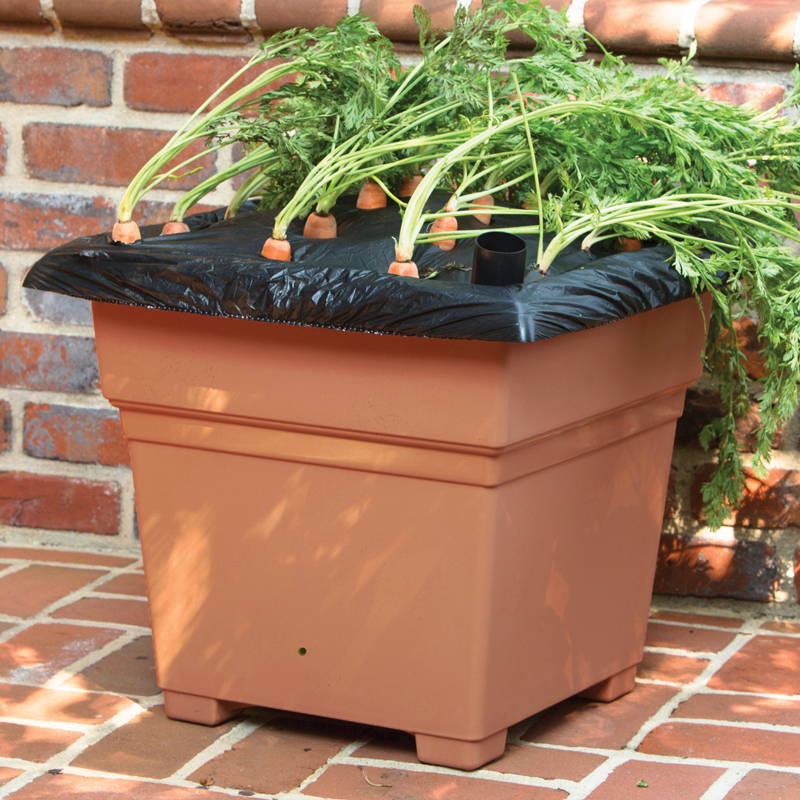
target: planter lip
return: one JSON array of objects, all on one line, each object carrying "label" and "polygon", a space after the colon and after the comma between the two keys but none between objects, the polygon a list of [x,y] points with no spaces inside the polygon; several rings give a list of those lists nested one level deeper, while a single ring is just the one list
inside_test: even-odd
[{"label": "planter lip", "polygon": [[[111,243],[107,234],[80,238],[52,250],[33,265],[23,285],[96,301],[224,317],[326,328],[335,330],[432,338],[509,342],[532,342],[610,322],[692,296],[690,284],[668,264],[669,249],[661,246],[603,256],[581,252],[576,244],[565,250],[546,278],[530,272],[523,287],[470,285],[465,271],[462,280],[415,280],[386,274],[383,267],[391,261],[391,236],[399,223],[396,208],[365,212],[346,208],[338,213],[340,239],[310,241],[291,228],[289,234],[300,260],[290,263],[270,261],[256,255],[272,217],[271,211],[249,213],[230,221],[221,221],[222,209],[188,218],[190,233],[161,237],[156,226],[145,230],[142,242],[128,246]],[[471,263],[472,243],[468,240],[449,253],[430,244],[418,247],[414,257],[421,266],[441,270],[449,263]],[[534,237],[526,237],[532,250]]]}]

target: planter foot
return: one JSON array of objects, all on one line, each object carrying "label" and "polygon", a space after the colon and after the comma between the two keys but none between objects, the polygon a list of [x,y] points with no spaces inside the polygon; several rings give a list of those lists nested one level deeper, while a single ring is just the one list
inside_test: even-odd
[{"label": "planter foot", "polygon": [[637,665],[635,664],[586,689],[578,694],[579,697],[603,702],[610,702],[633,690],[635,686],[635,681]]},{"label": "planter foot", "polygon": [[245,704],[223,701],[211,698],[164,690],[164,697],[165,713],[169,718],[212,726],[222,723],[233,717],[241,709],[247,707]]},{"label": "planter foot", "polygon": [[484,739],[476,741],[467,741],[422,734],[415,734],[417,758],[422,762],[466,770],[474,770],[501,756],[505,750],[507,734],[507,729],[503,729]]}]

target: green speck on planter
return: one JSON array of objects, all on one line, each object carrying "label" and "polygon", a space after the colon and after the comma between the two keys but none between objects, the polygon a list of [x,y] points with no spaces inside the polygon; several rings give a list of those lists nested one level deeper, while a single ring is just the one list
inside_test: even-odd
[{"label": "green speck on planter", "polygon": [[649,784],[645,781],[644,780],[640,780],[636,782],[636,787],[643,788],[648,788]]}]

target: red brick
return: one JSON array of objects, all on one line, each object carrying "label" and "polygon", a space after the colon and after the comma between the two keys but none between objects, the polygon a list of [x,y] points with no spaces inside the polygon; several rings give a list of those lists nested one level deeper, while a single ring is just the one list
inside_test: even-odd
[{"label": "red brick", "polygon": [[29,683],[44,682],[63,669],[120,636],[120,631],[94,627],[87,627],[65,624],[48,623],[34,625],[23,630],[4,642],[0,643],[0,681],[9,679]]},{"label": "red brick", "polygon": [[[581,780],[605,761],[605,757],[592,754],[554,748],[547,748],[529,744],[520,745],[508,744],[503,756],[486,767],[492,771],[546,779]],[[371,742],[352,753],[353,758],[365,758],[417,763],[414,740],[412,736],[405,734],[388,734]]]},{"label": "red brick", "polygon": [[766,635],[754,637],[732,656],[710,680],[708,685],[712,689],[794,695],[800,694],[800,638]]},{"label": "red brick", "polygon": [[523,736],[524,740],[536,743],[613,749],[624,747],[644,723],[648,719],[676,694],[676,688],[664,686],[639,684],[635,690],[611,703],[602,703],[572,698],[544,711],[535,718],[531,727]]},{"label": "red brick", "polygon": [[672,648],[684,650],[704,652],[717,652],[721,650],[734,640],[735,634],[721,631],[709,630],[680,625],[669,625],[652,622],[648,625],[646,642],[647,646]]},{"label": "red brick", "polygon": [[794,700],[753,696],[749,697],[741,694],[732,695],[701,693],[693,696],[679,705],[672,717],[741,722],[760,723],[800,727],[800,700]]},{"label": "red brick", "polygon": [[95,591],[100,592],[130,595],[146,597],[146,588],[144,576],[139,573],[128,573],[119,575],[104,583],[96,587]]},{"label": "red brick", "polygon": [[[438,800],[445,798],[456,800],[520,800],[567,800],[566,792],[554,789],[517,785],[501,782],[495,782],[458,775],[450,775],[334,764],[304,789],[304,793],[319,797],[334,797],[341,800],[373,800],[377,797],[387,800]],[[381,784],[378,789],[373,784]]]},{"label": "red brick", "polygon": [[113,692],[120,694],[147,697],[158,693],[159,689],[156,683],[156,676],[151,637],[143,635],[91,665],[69,680],[65,685],[90,691]]},{"label": "red brick", "polygon": [[737,618],[707,614],[701,614],[662,610],[651,615],[651,620],[660,620],[678,622],[691,625],[705,625],[733,629],[739,629],[743,624],[744,620]]},{"label": "red brick", "polygon": [[119,527],[120,503],[120,487],[116,483],[28,473],[0,472],[0,522],[14,526],[66,530],[99,534],[117,534]]},{"label": "red brick", "polygon": [[800,733],[786,733],[777,731],[738,727],[675,722],[668,722],[657,727],[646,737],[638,749],[644,753],[681,757],[714,759],[727,761],[750,762],[780,766],[800,767]]},{"label": "red brick", "polygon": [[309,777],[345,746],[357,738],[359,732],[356,726],[315,718],[291,717],[270,721],[194,772],[188,779],[204,784],[270,794],[291,790]]},{"label": "red brick", "polygon": [[31,565],[9,575],[0,578],[0,611],[11,616],[24,617],[31,616],[38,613],[57,600],[73,592],[105,574],[103,571],[77,568],[42,565]]},{"label": "red brick", "polygon": [[706,790],[723,774],[724,770],[719,768],[656,763],[632,760],[618,766],[602,784],[587,796],[587,800],[642,800],[643,793],[648,798],[678,800],[699,800]]},{"label": "red brick", "polygon": [[23,446],[25,453],[33,457],[87,463],[97,463],[107,465],[124,465],[129,463],[127,445],[116,410],[80,408],[60,405],[27,403],[24,410]]},{"label": "red brick", "polygon": [[5,386],[45,391],[55,391],[81,393],[95,392],[98,386],[98,372],[93,339],[89,337],[76,337],[56,335],[0,332],[0,351],[4,353],[0,364],[0,385]]},{"label": "red brick", "polygon": [[761,629],[783,633],[789,633],[800,634],[800,623],[788,621],[789,620],[782,620],[763,623]]},{"label": "red brick", "polygon": [[656,680],[677,683],[689,683],[702,673],[708,664],[707,660],[695,658],[658,653],[646,652],[637,670],[637,677],[644,679]]},{"label": "red brick", "polygon": [[[766,477],[759,477],[751,470],[745,469],[745,491],[738,507],[729,515],[723,524],[754,528],[786,528],[800,525],[800,470],[774,468],[767,471]],[[700,488],[712,471],[712,465],[703,465],[696,472],[692,488],[692,507],[696,518],[702,518]]]},{"label": "red brick", "polygon": [[12,417],[10,405],[7,400],[0,400],[0,452],[3,452],[11,448],[12,426]]},{"label": "red brick", "polygon": [[111,84],[112,62],[109,56],[94,50],[48,47],[0,48],[0,101],[30,104],[50,104],[64,106],[75,106],[83,104],[91,106],[108,106],[111,102]]},{"label": "red brick", "polygon": [[166,717],[162,707],[158,706],[143,713],[114,731],[86,750],[70,763],[74,766],[143,777],[166,778],[195,755],[210,745],[235,725],[236,720],[214,728],[171,720]]},{"label": "red brick", "polygon": [[47,250],[82,236],[97,234],[110,229],[116,215],[114,206],[108,198],[70,195],[18,193],[20,194],[0,193],[0,246],[7,249],[38,250]]},{"label": "red brick", "polygon": [[140,0],[114,0],[113,4],[105,0],[54,0],[54,9],[61,24],[64,28],[77,27],[82,28],[121,29],[146,30],[141,17]]},{"label": "red brick", "polygon": [[0,767],[0,786],[8,782],[23,773],[21,771],[5,767]]},{"label": "red brick", "polygon": [[766,770],[752,770],[737,783],[726,796],[725,800],[796,800],[800,795],[800,775]]},{"label": "red brick", "polygon": [[40,0],[0,0],[0,26],[4,27],[27,26],[49,26],[41,11]]},{"label": "red brick", "polygon": [[334,26],[338,20],[347,15],[347,0],[323,0],[314,4],[306,3],[299,3],[294,0],[255,0],[255,12],[258,25],[266,32],[272,32],[284,30],[294,27],[303,27],[312,28],[319,25]]},{"label": "red brick", "polygon": [[96,566],[121,567],[131,565],[136,559],[128,556],[121,556],[40,548],[25,548],[4,546],[0,545],[0,559],[13,559],[38,562],[54,562]]},{"label": "red brick", "polygon": [[779,569],[772,546],[764,541],[737,540],[733,535],[722,537],[718,535],[711,538],[700,535],[688,538],[672,534],[663,534],[661,538],[654,588],[655,593],[704,596],[727,597],[746,600],[767,601],[772,598],[779,579]]},{"label": "red brick", "polygon": [[0,175],[4,174],[6,165],[7,153],[6,130],[0,125]]},{"label": "red brick", "polygon": [[240,18],[241,5],[240,0],[205,0],[201,3],[191,0],[155,0],[161,21],[167,31],[181,38],[197,39],[208,41],[226,40],[232,37],[249,40],[250,36],[242,26]]},{"label": "red brick", "polygon": [[[362,0],[360,10],[376,21],[382,33],[395,40],[418,41],[418,29],[413,19],[412,12],[415,3],[411,0],[395,0],[389,4],[380,0]],[[434,28],[446,29],[452,27],[456,4],[455,0],[426,0],[420,4],[430,13]]]},{"label": "red brick", "polygon": [[794,555],[794,577],[795,597],[798,603],[800,600],[800,546],[795,548]]},{"label": "red brick", "polygon": [[[785,88],[779,84],[769,83],[749,83],[722,82],[712,84],[704,90],[704,94],[716,100],[737,105],[748,103],[761,111],[767,110],[782,101],[785,95]],[[760,363],[763,369],[763,362]]]},{"label": "red brick", "polygon": [[46,774],[31,783],[16,791],[13,796],[14,800],[93,800],[230,800],[230,795],[204,790],[182,788],[149,782],[144,782],[120,778],[88,777],[66,774],[51,775]]},{"label": "red brick", "polygon": [[44,762],[63,750],[83,735],[79,732],[20,725],[11,723],[0,723],[0,757],[7,758],[16,758],[34,762]]},{"label": "red brick", "polygon": [[678,52],[678,38],[682,14],[685,8],[685,0],[638,0],[635,5],[635,13],[632,12],[631,0],[588,0],[584,9],[584,24],[587,30],[596,37],[610,50],[621,53]]},{"label": "red brick", "polygon": [[52,617],[80,620],[88,620],[111,623],[149,627],[150,623],[147,604],[144,600],[93,598],[83,598],[53,613]]},{"label": "red brick", "polygon": [[[148,129],[104,127],[85,125],[68,125],[52,123],[29,123],[23,130],[24,154],[29,176],[46,180],[126,186],[136,174],[143,163],[158,151],[172,137],[172,132]],[[214,173],[215,159],[214,155],[207,155],[177,173],[185,177],[165,180],[159,187],[166,189],[187,189]],[[199,142],[193,144],[165,167],[166,172],[189,157],[201,153],[205,146]],[[185,174],[198,167],[199,171]]]},{"label": "red brick", "polygon": [[67,723],[86,725],[97,725],[109,719],[121,711],[132,707],[132,701],[122,697],[77,691],[67,691],[0,683],[0,716],[44,722]]},{"label": "red brick", "polygon": [[125,101],[132,108],[150,111],[190,112],[199,106],[203,101],[235,72],[246,63],[247,59],[230,56],[152,53],[136,53],[125,64]]},{"label": "red brick", "polygon": [[797,8],[796,0],[760,0],[755,6],[751,0],[712,0],[699,8],[695,21],[695,34],[697,38],[698,52],[701,56],[739,59],[743,58],[788,61],[792,61]]}]

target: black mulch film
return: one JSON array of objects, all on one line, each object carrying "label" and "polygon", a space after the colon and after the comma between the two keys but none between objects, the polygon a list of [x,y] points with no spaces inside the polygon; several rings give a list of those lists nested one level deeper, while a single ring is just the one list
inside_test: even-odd
[{"label": "black mulch film", "polygon": [[[689,284],[669,264],[670,249],[651,245],[634,252],[582,251],[578,242],[563,251],[543,278],[535,268],[537,243],[535,235],[522,236],[528,246],[524,284],[504,287],[472,285],[469,277],[475,238],[463,239],[449,253],[431,244],[418,246],[413,254],[423,276],[435,271],[435,277],[423,280],[387,274],[400,224],[397,207],[366,211],[354,209],[354,197],[345,197],[334,210],[338,223],[339,238],[326,241],[302,237],[302,221],[296,221],[289,230],[293,262],[268,261],[259,255],[264,239],[271,233],[274,211],[249,211],[224,221],[222,209],[189,217],[190,233],[159,236],[160,226],[144,227],[142,241],[130,246],[112,243],[108,234],[80,238],[46,253],[29,271],[24,286],[92,300],[218,316],[384,334],[493,341],[532,342],[610,322],[691,296]],[[532,216],[495,214],[490,227],[499,228],[531,223]],[[459,217],[460,228],[487,228],[472,217]],[[433,195],[429,208],[441,208],[446,197]]]}]

